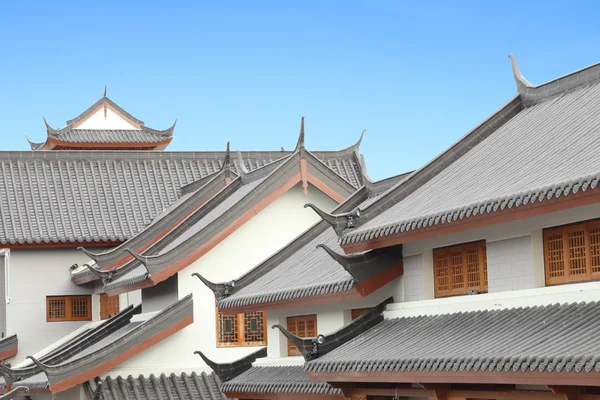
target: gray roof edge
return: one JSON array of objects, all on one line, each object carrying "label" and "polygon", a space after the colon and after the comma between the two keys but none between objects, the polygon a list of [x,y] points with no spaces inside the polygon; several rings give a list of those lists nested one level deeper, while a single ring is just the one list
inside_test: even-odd
[{"label": "gray roof edge", "polygon": [[7,351],[18,347],[18,339],[17,334],[12,334],[14,335],[8,336],[0,340],[0,353],[5,352]]},{"label": "gray roof edge", "polygon": [[448,223],[484,214],[489,214],[507,209],[514,208],[536,202],[541,202],[578,193],[580,191],[592,190],[596,188],[600,179],[600,172],[565,181],[555,184],[481,201],[460,207],[421,216],[407,220],[397,221],[363,230],[351,231],[342,237],[342,244],[354,243],[365,240],[391,235],[395,233],[409,231],[431,226]]},{"label": "gray roof edge", "polygon": [[[499,128],[523,109],[521,97],[517,95],[465,135],[434,158],[424,166],[416,170],[386,191],[381,196],[362,211],[361,217],[356,219],[354,231],[358,229],[364,223],[380,214],[412,193],[466,153],[472,148],[491,135]],[[351,235],[353,231],[347,231],[342,238],[347,235]]]},{"label": "gray roof edge", "polygon": [[336,186],[344,191],[346,195],[349,195],[357,189],[353,185],[341,176],[335,172],[328,166],[316,156],[309,151],[305,151],[305,155],[308,162],[309,157],[313,162],[309,164],[330,180]]}]

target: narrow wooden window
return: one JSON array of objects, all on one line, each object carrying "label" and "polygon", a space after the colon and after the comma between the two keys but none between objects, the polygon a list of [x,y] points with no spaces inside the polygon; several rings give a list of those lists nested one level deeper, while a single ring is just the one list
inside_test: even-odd
[{"label": "narrow wooden window", "polygon": [[236,314],[226,314],[222,313],[217,310],[217,347],[247,346],[261,346],[267,344],[266,329],[265,330],[266,320],[266,313],[262,311]]},{"label": "narrow wooden window", "polygon": [[106,294],[100,294],[100,316],[102,320],[107,319],[119,313],[120,309],[119,296],[120,295],[110,296]]},{"label": "narrow wooden window", "polygon": [[87,321],[91,320],[91,296],[47,296],[47,322],[73,321]]},{"label": "narrow wooden window", "polygon": [[551,285],[556,284],[594,280],[600,279],[600,221],[596,220],[567,226],[552,228],[544,230],[544,245],[545,267],[546,284]]},{"label": "narrow wooden window", "polygon": [[486,245],[485,241],[477,242],[442,248],[438,249],[434,249],[434,265],[435,297],[441,297],[467,294],[471,290],[476,290],[480,292],[487,292],[488,288],[487,275]]},{"label": "narrow wooden window", "polygon": [[[293,334],[299,337],[305,338],[316,337],[317,335],[317,322],[316,315],[307,315],[303,316],[287,317],[287,329]],[[301,355],[300,351],[297,348],[291,341],[288,341],[288,356],[297,355]]]},{"label": "narrow wooden window", "polygon": [[364,314],[371,310],[371,308],[362,308],[360,309],[355,309],[351,310],[351,316],[352,320],[354,320]]}]

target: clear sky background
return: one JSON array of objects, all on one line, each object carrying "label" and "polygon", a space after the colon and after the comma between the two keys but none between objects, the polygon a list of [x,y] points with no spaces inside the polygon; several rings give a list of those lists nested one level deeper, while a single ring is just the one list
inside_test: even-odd
[{"label": "clear sky background", "polygon": [[354,144],[363,128],[368,130],[361,147],[371,174],[376,179],[418,168],[508,101],[517,92],[507,55],[514,52],[525,77],[535,85],[600,61],[600,6],[593,2],[557,1],[530,2],[518,1],[406,1],[379,0],[142,2],[109,0],[66,2],[58,0],[3,2],[0,7],[0,133],[2,150],[29,150],[25,135],[42,142],[46,135],[42,117],[58,129],[101,97],[104,85],[108,85],[108,96],[148,126],[163,130],[179,118],[170,150],[222,150],[228,140],[234,149],[261,150],[292,149],[297,139],[300,117],[306,116],[306,147],[315,150],[337,150]]}]

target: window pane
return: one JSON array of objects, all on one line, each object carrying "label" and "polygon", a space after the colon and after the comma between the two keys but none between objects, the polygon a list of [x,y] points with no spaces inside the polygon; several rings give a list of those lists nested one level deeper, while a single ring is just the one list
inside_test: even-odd
[{"label": "window pane", "polygon": [[48,299],[48,320],[52,320],[59,319],[63,320],[67,318],[66,309],[66,298],[58,298],[56,299]]},{"label": "window pane", "polygon": [[245,323],[244,340],[245,344],[264,344],[266,340],[265,338],[264,321],[264,312],[252,312],[244,314],[244,325]]},{"label": "window pane", "polygon": [[569,275],[579,275],[587,273],[586,262],[585,233],[585,229],[574,231],[568,232],[569,253]]},{"label": "window pane", "polygon": [[560,232],[556,234],[547,236],[546,239],[546,248],[547,256],[546,254],[548,275],[550,278],[554,278],[561,277],[565,275],[564,261],[563,236]]},{"label": "window pane", "polygon": [[235,314],[231,315],[227,315],[219,313],[218,316],[218,324],[217,328],[218,334],[218,342],[221,344],[237,344],[239,339],[237,321],[237,317]]},{"label": "window pane", "polygon": [[71,315],[72,319],[85,319],[89,318],[90,314],[89,299],[88,297],[71,297]]},{"label": "window pane", "polygon": [[434,275],[435,293],[436,297],[467,294],[472,289],[485,292],[487,291],[487,271],[486,248],[485,242],[479,242],[477,243],[472,243],[434,250]]}]

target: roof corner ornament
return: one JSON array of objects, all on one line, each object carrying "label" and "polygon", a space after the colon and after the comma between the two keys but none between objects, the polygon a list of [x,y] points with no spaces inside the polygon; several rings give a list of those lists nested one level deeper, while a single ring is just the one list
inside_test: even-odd
[{"label": "roof corner ornament", "polygon": [[6,384],[10,385],[11,384],[16,380],[15,378],[14,371],[8,367],[1,363],[0,364],[0,376],[4,377],[5,379]]},{"label": "roof corner ornament", "polygon": [[166,137],[171,137],[173,134],[175,128],[178,121],[178,119],[176,118],[172,126],[165,131],[163,131],[164,133],[162,134]]},{"label": "roof corner ornament", "polygon": [[192,276],[196,277],[210,289],[214,294],[216,299],[220,300],[232,294],[235,286],[235,280],[225,283],[214,283],[208,280],[198,273],[192,273]]},{"label": "roof corner ornament", "polygon": [[304,116],[302,116],[301,119],[301,124],[299,137],[295,148],[295,152],[300,152],[303,157],[303,153],[305,150],[305,139]]},{"label": "roof corner ornament", "polygon": [[97,269],[86,263],[82,265],[87,268],[89,270],[95,275],[101,279],[104,285],[112,281],[117,270],[116,268],[112,268],[111,270],[106,271],[102,271]]},{"label": "roof corner ornament", "polygon": [[0,396],[0,400],[9,400],[17,396],[19,393],[24,392],[28,392],[30,388],[23,386],[18,386],[3,395]]},{"label": "roof corner ornament", "polygon": [[518,65],[515,56],[512,54],[507,55],[511,61],[512,69],[519,93],[525,92],[528,88],[532,88],[534,87],[522,74]]},{"label": "roof corner ornament", "polygon": [[256,351],[242,358],[232,362],[226,363],[218,363],[213,361],[200,351],[195,351],[194,354],[198,354],[207,365],[211,368],[221,381],[226,382],[238,376],[252,367],[252,363],[258,358],[262,358],[267,357],[267,347],[263,347]]},{"label": "roof corner ornament", "polygon": [[45,124],[47,131],[48,134],[51,135],[55,135],[57,131],[51,127],[45,118],[44,116],[43,119],[43,120]]},{"label": "roof corner ornament", "polygon": [[334,215],[323,211],[311,203],[304,204],[304,208],[308,207],[312,209],[324,220],[328,222],[334,229],[339,237],[343,233],[344,229],[351,229],[355,227],[356,219],[360,218],[361,212],[358,207],[349,212]]},{"label": "roof corner ornament", "polygon": [[77,247],[77,249],[82,251],[83,252],[89,257],[96,262],[98,262],[99,256],[99,254],[93,253],[89,251],[83,247],[79,246],[81,247]]},{"label": "roof corner ornament", "polygon": [[358,140],[353,147],[356,152],[358,152],[363,139],[364,135],[367,130],[365,129],[363,129]]},{"label": "roof corner ornament", "polygon": [[351,261],[348,257],[343,255],[336,252],[326,245],[324,244],[318,244],[317,243],[316,248],[321,248],[326,251],[327,254],[337,262],[341,265],[345,267],[349,265]]},{"label": "roof corner ornament", "polygon": [[249,172],[246,168],[244,162],[241,151],[237,151],[238,171],[238,175],[242,178],[243,181],[246,176],[247,176]]},{"label": "roof corner ornament", "polygon": [[129,248],[125,248],[125,250],[129,253],[145,267],[146,271],[146,278],[149,278],[151,275],[148,265],[149,256],[143,256]]},{"label": "roof corner ornament", "polygon": [[360,154],[359,159],[359,165],[362,178],[363,187],[364,186],[365,186],[369,194],[373,194],[375,191],[375,187],[373,179],[371,177],[368,172],[365,160],[364,154]]},{"label": "roof corner ornament", "polygon": [[313,338],[301,338],[295,335],[290,332],[280,324],[273,324],[272,329],[278,328],[282,334],[295,345],[304,357],[305,361],[309,361],[318,358],[320,353],[320,347],[325,343],[326,339],[325,335],[320,334]]},{"label": "roof corner ornament", "polygon": [[29,359],[39,368],[45,373],[47,374],[50,372],[51,368],[51,366],[49,366],[41,362],[32,356],[26,356],[27,359]]}]

